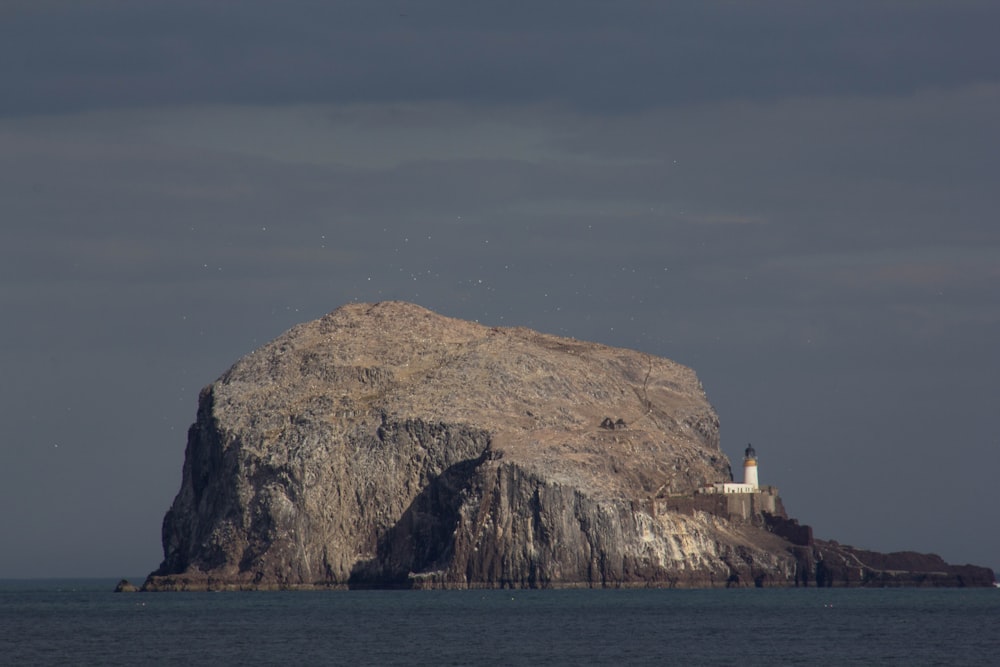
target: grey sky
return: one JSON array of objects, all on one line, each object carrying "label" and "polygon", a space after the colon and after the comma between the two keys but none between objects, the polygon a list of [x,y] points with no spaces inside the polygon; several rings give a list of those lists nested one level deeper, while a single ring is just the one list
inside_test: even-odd
[{"label": "grey sky", "polygon": [[5,315],[0,344],[2,438],[0,576],[142,575],[159,565],[159,524],[179,486],[186,429],[195,416],[197,392],[243,354],[296,324],[350,301],[410,300],[447,315],[520,326],[662,354],[696,369],[722,420],[723,448],[735,463],[748,440],[759,450],[762,482],[779,486],[789,511],[824,537],[878,550],[932,550],[951,560],[1000,567],[992,488],[1000,463],[996,426],[1000,361],[1000,230],[996,221],[1000,175],[1000,46],[994,36],[1000,9],[995,2],[526,3],[392,2],[33,2],[0,6],[0,301]]}]

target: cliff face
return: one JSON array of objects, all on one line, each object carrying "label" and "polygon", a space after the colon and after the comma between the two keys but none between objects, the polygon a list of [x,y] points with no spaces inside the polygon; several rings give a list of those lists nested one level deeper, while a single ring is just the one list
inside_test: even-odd
[{"label": "cliff face", "polygon": [[656,512],[658,499],[687,495],[705,484],[730,480],[730,466],[718,445],[718,420],[692,370],[661,358],[520,329],[499,329],[442,317],[412,304],[392,303],[348,305],[316,321],[300,325],[242,359],[201,393],[197,420],[189,431],[181,489],[163,522],[164,563],[146,581],[146,590],[371,586],[437,587],[678,585],[687,586],[791,584],[817,576],[816,547],[797,545],[766,524],[763,515],[737,520],[718,512]]}]

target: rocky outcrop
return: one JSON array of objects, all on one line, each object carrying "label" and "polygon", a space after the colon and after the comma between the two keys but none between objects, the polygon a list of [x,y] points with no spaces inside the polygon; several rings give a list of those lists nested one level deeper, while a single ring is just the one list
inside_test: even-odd
[{"label": "rocky outcrop", "polygon": [[121,579],[117,584],[114,590],[114,592],[118,593],[123,592],[138,592],[140,589],[126,579]]},{"label": "rocky outcrop", "polygon": [[815,566],[815,584],[822,587],[841,586],[893,587],[906,586],[949,587],[984,587],[992,585],[995,573],[988,568],[971,565],[951,565],[935,554],[922,554],[911,552],[878,553],[839,544],[834,541],[817,541],[813,550]]},{"label": "rocky outcrop", "polygon": [[731,479],[730,464],[719,448],[718,421],[693,371],[666,359],[521,329],[493,328],[443,317],[412,304],[390,303],[348,305],[316,321],[300,325],[244,358],[201,393],[197,419],[189,431],[181,488],[163,522],[164,563],[145,581],[145,590],[346,587],[469,587],[811,585],[847,581],[811,535],[798,537],[782,511],[736,517],[687,505],[688,511],[656,511],[670,498],[688,498],[701,486]]}]

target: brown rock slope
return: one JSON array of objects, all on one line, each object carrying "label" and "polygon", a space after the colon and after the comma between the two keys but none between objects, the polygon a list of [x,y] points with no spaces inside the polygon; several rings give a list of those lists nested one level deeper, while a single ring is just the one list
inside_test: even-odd
[{"label": "brown rock slope", "polygon": [[298,326],[242,359],[201,394],[197,420],[189,432],[181,489],[163,522],[164,562],[147,580],[145,590],[374,586],[513,587],[655,585],[795,584],[815,562],[761,520],[735,521],[713,512],[657,512],[654,499],[689,494],[704,484],[731,479],[729,462],[718,446],[718,421],[693,371],[663,358],[519,329],[493,328],[441,316],[409,303],[350,304],[316,321]]}]

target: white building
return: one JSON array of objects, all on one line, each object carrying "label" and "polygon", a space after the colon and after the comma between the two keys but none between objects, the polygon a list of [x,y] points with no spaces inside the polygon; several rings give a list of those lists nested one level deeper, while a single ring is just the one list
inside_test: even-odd
[{"label": "white building", "polygon": [[740,494],[759,493],[760,490],[758,481],[757,458],[754,448],[749,443],[745,451],[744,464],[744,481],[742,484],[734,483],[717,483],[703,488],[699,490],[700,493],[719,494]]}]

